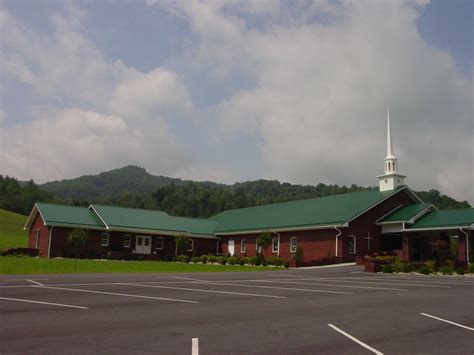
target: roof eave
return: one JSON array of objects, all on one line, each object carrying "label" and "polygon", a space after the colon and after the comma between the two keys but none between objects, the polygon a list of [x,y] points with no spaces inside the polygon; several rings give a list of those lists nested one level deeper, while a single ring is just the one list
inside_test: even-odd
[{"label": "roof eave", "polygon": [[474,224],[469,224],[471,225],[457,225],[449,226],[429,227],[413,228],[403,229],[402,232],[420,232],[425,231],[444,230],[463,229],[474,229]]},{"label": "roof eave", "polygon": [[322,225],[314,225],[302,227],[295,226],[293,227],[269,228],[245,230],[234,231],[224,232],[218,232],[220,231],[215,232],[215,235],[225,236],[228,235],[251,234],[261,233],[270,231],[271,232],[276,232],[297,231],[302,230],[325,229],[331,229],[335,227],[342,228],[348,227],[345,223],[340,224]]}]

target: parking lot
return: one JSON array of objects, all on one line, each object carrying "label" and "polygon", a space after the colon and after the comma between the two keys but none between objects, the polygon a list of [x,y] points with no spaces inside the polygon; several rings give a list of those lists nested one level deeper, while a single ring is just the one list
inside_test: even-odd
[{"label": "parking lot", "polygon": [[365,274],[356,266],[345,267],[236,273],[162,274],[84,274],[70,275],[0,276],[0,353],[131,353],[157,353],[198,354],[247,353],[402,354],[474,354],[474,277]]}]

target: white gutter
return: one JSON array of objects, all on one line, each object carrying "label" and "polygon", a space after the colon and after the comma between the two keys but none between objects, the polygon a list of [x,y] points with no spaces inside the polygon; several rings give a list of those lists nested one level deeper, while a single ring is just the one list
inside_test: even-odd
[{"label": "white gutter", "polygon": [[[343,228],[348,226],[344,224],[343,225],[337,224],[339,225],[324,225],[300,227],[280,228],[275,229],[272,231],[277,232],[275,231],[281,232],[292,231],[307,230],[326,229],[330,229],[335,227],[339,227]],[[215,235],[227,236],[228,235],[251,234],[257,234],[265,232],[268,232],[268,229],[260,229],[256,230],[246,230],[231,232],[215,232]]]},{"label": "white gutter", "polygon": [[442,227],[422,228],[417,228],[403,229],[402,232],[421,232],[425,231],[444,230],[452,230],[465,228],[473,230],[471,229],[473,229],[472,225],[467,227],[465,226],[458,226]]},{"label": "white gutter", "polygon": [[339,236],[341,236],[342,232],[338,227],[334,227],[335,229],[338,233],[336,236],[335,252],[335,256],[338,257],[338,244]]},{"label": "white gutter", "polygon": [[51,226],[50,230],[49,231],[48,249],[48,251],[47,258],[49,259],[50,258],[51,242],[52,238],[52,234],[54,226]]},{"label": "white gutter", "polygon": [[466,257],[468,265],[470,264],[470,257],[469,240],[469,234],[461,228],[460,227],[460,231],[465,235],[466,239]]}]

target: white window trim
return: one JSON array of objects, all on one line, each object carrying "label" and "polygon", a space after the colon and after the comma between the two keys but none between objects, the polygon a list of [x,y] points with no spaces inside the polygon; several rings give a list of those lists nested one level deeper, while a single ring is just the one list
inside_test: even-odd
[{"label": "white window trim", "polygon": [[[240,249],[241,253],[246,253],[247,247],[246,239],[244,238],[245,239],[241,239],[241,247]],[[245,243],[245,248],[244,246]]]},{"label": "white window trim", "polygon": [[[278,237],[274,237],[272,240],[272,253],[277,254],[278,254],[279,246],[279,242]],[[274,242],[276,239],[276,248],[275,250],[275,246]]]},{"label": "white window trim", "polygon": [[[123,236],[123,247],[126,248],[131,248],[132,239],[130,234],[126,234],[124,235]],[[128,246],[126,243],[127,237],[128,239]]]},{"label": "white window trim", "polygon": [[156,242],[155,240],[156,245],[160,244],[159,243],[158,241],[161,240],[160,245],[161,243],[161,247],[159,247],[157,245],[156,249],[157,250],[163,250],[164,246],[164,238],[162,237],[156,237]]},{"label": "white window trim", "polygon": [[187,250],[189,252],[193,251],[194,245],[194,240],[192,239],[189,240],[191,241],[190,245]]},{"label": "white window trim", "polygon": [[41,231],[42,230],[38,229],[36,231],[36,249],[40,248],[39,247],[39,243]]},{"label": "white window trim", "polygon": [[[298,242],[297,237],[294,237],[294,236],[290,238],[290,253],[295,253],[298,247]],[[293,240],[297,241],[296,242],[296,246],[297,247],[293,248]]]},{"label": "white window trim", "polygon": [[[109,246],[109,233],[101,233],[100,246],[107,247]],[[106,235],[107,239],[107,240],[106,244],[103,243],[103,239]]]},{"label": "white window trim", "polygon": [[357,240],[355,235],[349,235],[348,238],[353,238],[354,242],[354,250],[352,254],[348,249],[348,254],[352,255],[356,255],[357,249]]}]

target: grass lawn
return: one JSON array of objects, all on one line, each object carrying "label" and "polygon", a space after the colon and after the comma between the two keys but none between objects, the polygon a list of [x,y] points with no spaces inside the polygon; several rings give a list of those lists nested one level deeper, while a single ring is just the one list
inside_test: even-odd
[{"label": "grass lawn", "polygon": [[23,228],[27,220],[27,216],[22,215],[0,209],[0,250],[4,250],[16,247],[27,247],[28,241],[28,236],[27,231],[24,231]]},{"label": "grass lawn", "polygon": [[[217,265],[201,264],[192,264],[156,261],[126,261],[77,259],[77,273],[83,273],[128,272],[153,272],[162,273],[185,272],[224,272],[281,270],[281,268],[272,267],[250,266]],[[37,274],[60,273],[74,273],[74,259],[48,259],[32,257],[4,256],[0,258],[0,274]]]}]

